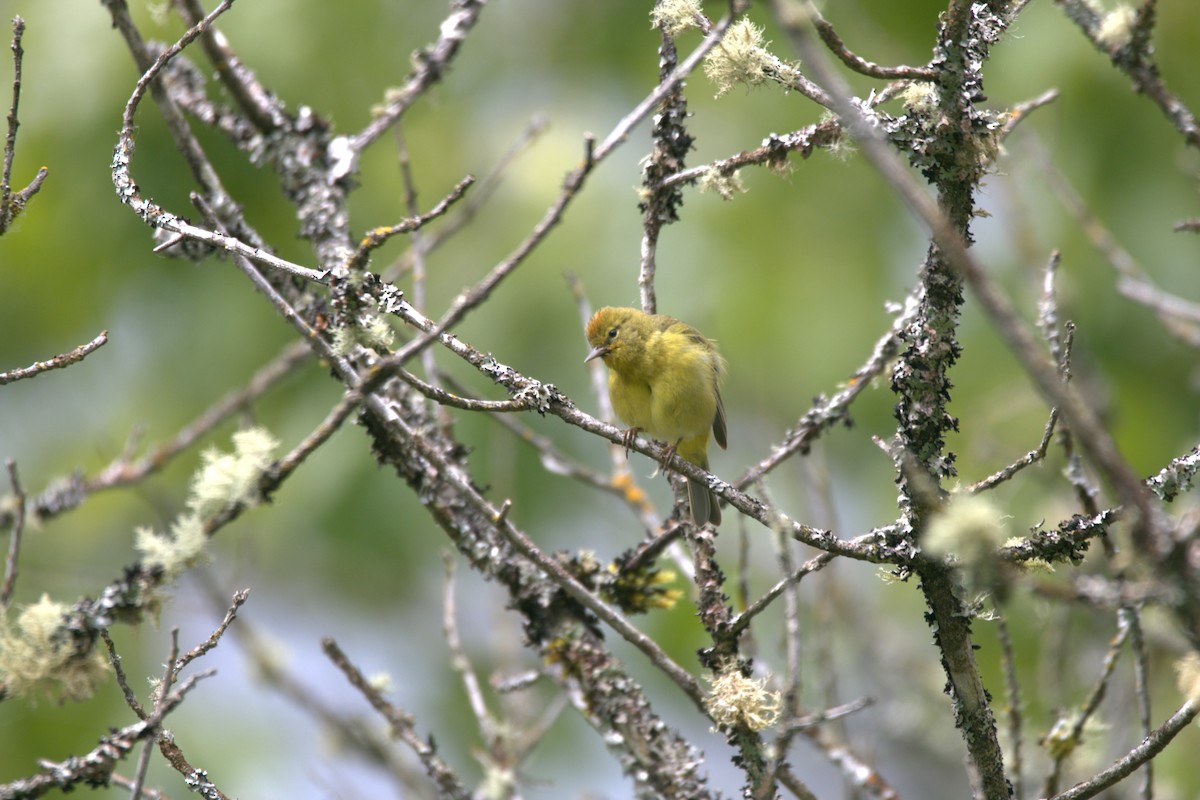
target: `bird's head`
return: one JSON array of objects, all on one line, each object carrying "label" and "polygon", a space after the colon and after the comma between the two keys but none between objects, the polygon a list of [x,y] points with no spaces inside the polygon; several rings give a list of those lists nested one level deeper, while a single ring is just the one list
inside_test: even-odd
[{"label": "bird's head", "polygon": [[585,363],[599,357],[609,364],[611,359],[618,361],[630,345],[639,338],[634,316],[642,314],[635,309],[627,308],[605,307],[595,313],[586,326],[585,335],[591,349],[585,359]]}]

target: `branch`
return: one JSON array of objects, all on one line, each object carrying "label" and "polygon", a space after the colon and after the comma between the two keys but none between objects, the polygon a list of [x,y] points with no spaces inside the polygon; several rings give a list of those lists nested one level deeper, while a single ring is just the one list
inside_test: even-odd
[{"label": "branch", "polygon": [[3,581],[0,585],[0,616],[6,612],[13,593],[18,572],[17,565],[26,518],[26,497],[20,481],[16,462],[10,458],[6,458],[5,463],[13,493],[13,520],[8,552],[5,561]]},{"label": "branch", "polygon": [[347,267],[353,271],[365,269],[371,252],[379,247],[393,236],[418,230],[430,221],[443,215],[454,205],[475,182],[475,177],[468,175],[457,183],[448,194],[429,211],[406,219],[394,225],[373,228],[363,237],[356,251],[350,258]]},{"label": "branch", "polygon": [[447,330],[458,322],[471,310],[485,301],[500,282],[515,270],[560,221],[565,210],[582,188],[593,169],[621,144],[626,141],[632,128],[649,114],[692,73],[709,51],[719,43],[734,18],[730,12],[714,25],[701,44],[666,77],[631,111],[620,120],[604,140],[597,145],[589,134],[585,139],[585,152],[582,164],[566,176],[563,189],[528,236],[508,257],[498,264],[472,288],[460,294],[439,321],[438,331]]},{"label": "branch", "polygon": [[438,787],[440,797],[454,798],[458,800],[469,800],[472,796],[452,769],[441,759],[432,743],[421,740],[416,734],[413,718],[389,702],[363,675],[331,637],[324,637],[322,641],[322,648],[326,655],[350,682],[388,723],[393,737],[402,741],[411,748],[420,760],[429,776]]},{"label": "branch", "polygon": [[11,180],[12,168],[15,157],[16,139],[19,123],[18,111],[22,79],[23,50],[21,44],[26,24],[20,16],[14,16],[12,23],[13,33],[10,46],[13,56],[13,73],[12,98],[7,117],[7,133],[4,146],[2,167],[0,167],[0,237],[6,232],[14,219],[23,211],[30,198],[37,193],[48,174],[47,167],[41,167],[28,185],[14,194],[11,190]]},{"label": "branch", "polygon": [[1072,386],[1061,382],[1056,365],[1049,361],[989,272],[968,249],[966,241],[946,217],[936,203],[904,167],[878,130],[851,99],[848,88],[840,78],[822,64],[821,53],[799,34],[797,44],[810,69],[831,92],[836,101],[836,110],[868,159],[919,220],[927,225],[942,257],[966,280],[992,324],[1047,400],[1058,408],[1083,448],[1114,486],[1121,499],[1136,515],[1132,520],[1136,540],[1150,548],[1150,542],[1159,536],[1158,515],[1146,490],[1119,451],[1098,417]]},{"label": "branch", "polygon": [[78,786],[101,786],[109,782],[117,765],[139,742],[153,737],[168,714],[178,707],[199,681],[214,674],[215,670],[207,670],[190,677],[163,699],[160,705],[144,719],[102,737],[98,746],[84,756],[73,756],[61,762],[45,761],[38,762],[43,771],[35,776],[0,785],[0,797],[4,800],[32,800],[54,790],[68,791]]},{"label": "branch", "polygon": [[[92,493],[135,484],[166,467],[177,456],[235,413],[247,406],[312,356],[305,343],[291,343],[285,347],[282,353],[254,374],[243,388],[231,391],[179,431],[173,439],[153,447],[141,458],[135,460],[130,452],[123,453],[90,478],[77,474],[55,480],[39,494],[29,500],[29,512],[39,519],[47,519],[78,507]],[[10,511],[0,509],[0,528],[12,523]],[[134,443],[132,436],[126,450],[132,450]]]},{"label": "branch", "polygon": [[386,105],[378,110],[370,124],[350,140],[349,145],[354,154],[360,153],[398,121],[411,105],[428,90],[431,85],[440,79],[457,54],[467,35],[476,22],[487,0],[454,0],[451,14],[440,24],[438,40],[432,45],[412,54],[414,70],[403,87],[389,91]]},{"label": "branch", "polygon": [[1147,0],[1131,18],[1119,19],[1111,15],[1126,14],[1128,7],[1118,7],[1102,17],[1096,6],[1083,0],[1054,0],[1098,50],[1108,55],[1113,64],[1132,80],[1135,92],[1150,97],[1191,147],[1200,147],[1200,126],[1191,110],[1166,87],[1152,58],[1151,36],[1155,17],[1155,0]]},{"label": "branch", "polygon": [[823,17],[815,7],[810,6],[805,10],[810,14],[810,19],[822,41],[832,53],[849,68],[864,75],[889,80],[897,79],[925,81],[937,83],[940,79],[941,73],[935,68],[927,66],[923,67],[900,66],[896,67],[884,67],[864,59],[851,52],[845,45],[830,23]]},{"label": "branch", "polygon": [[1075,785],[1070,789],[1054,796],[1049,800],[1084,800],[1095,796],[1123,779],[1156,756],[1200,713],[1200,699],[1190,699],[1182,706],[1161,726],[1153,731],[1136,747],[1109,767],[1088,780]]},{"label": "branch", "polygon": [[27,367],[0,373],[0,386],[5,384],[32,377],[53,369],[61,369],[83,360],[87,356],[108,342],[108,335],[106,329],[92,340],[77,347],[70,351],[58,355],[47,361],[38,361]]}]

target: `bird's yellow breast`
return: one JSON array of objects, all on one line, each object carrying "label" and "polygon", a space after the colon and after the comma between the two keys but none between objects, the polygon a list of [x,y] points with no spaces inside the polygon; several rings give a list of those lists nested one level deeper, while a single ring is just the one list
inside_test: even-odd
[{"label": "bird's yellow breast", "polygon": [[654,376],[650,384],[650,426],[643,426],[655,437],[671,442],[703,436],[705,443],[717,411],[716,383],[718,375],[715,352],[695,340],[692,336],[671,329],[651,336],[646,343],[647,359],[652,366]]}]

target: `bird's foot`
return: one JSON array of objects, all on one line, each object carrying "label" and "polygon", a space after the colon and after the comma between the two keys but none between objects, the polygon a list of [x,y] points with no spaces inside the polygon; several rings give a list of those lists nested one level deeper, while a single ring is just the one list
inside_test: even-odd
[{"label": "bird's foot", "polygon": [[628,458],[629,451],[637,435],[641,429],[636,425],[625,430],[622,435],[622,444],[625,450],[626,458]]}]

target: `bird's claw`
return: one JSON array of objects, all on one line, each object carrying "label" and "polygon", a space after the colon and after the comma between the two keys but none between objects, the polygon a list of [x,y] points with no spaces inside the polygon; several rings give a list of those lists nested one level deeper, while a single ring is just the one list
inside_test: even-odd
[{"label": "bird's claw", "polygon": [[621,438],[623,447],[624,446],[626,458],[628,458],[629,452],[637,435],[641,430],[639,427],[633,426],[624,431]]}]

